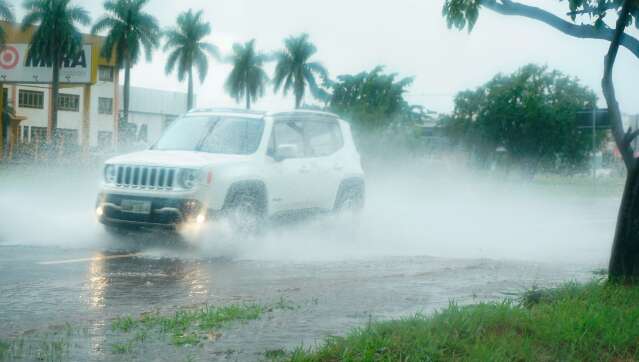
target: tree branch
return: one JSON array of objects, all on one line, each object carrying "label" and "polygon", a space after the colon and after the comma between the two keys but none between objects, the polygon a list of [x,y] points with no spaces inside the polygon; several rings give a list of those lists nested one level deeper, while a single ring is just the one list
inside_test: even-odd
[{"label": "tree branch", "polygon": [[630,137],[623,130],[622,118],[620,108],[616,98],[612,75],[614,66],[621,41],[624,37],[624,32],[626,27],[629,22],[631,4],[631,0],[625,0],[616,25],[611,43],[607,54],[605,58],[604,71],[602,82],[602,89],[608,108],[608,112],[611,123],[614,138],[628,171],[632,170],[636,165],[636,161],[630,143],[625,141]]},{"label": "tree branch", "polygon": [[[508,0],[484,0],[480,3],[487,8],[503,15],[520,16],[540,21],[568,35],[579,38],[590,39],[596,39],[612,41],[615,34],[615,30],[607,27],[598,28],[593,25],[577,25],[561,18],[549,12],[533,6],[526,5]],[[639,39],[623,33],[619,40],[619,44],[629,50],[639,59]]]}]

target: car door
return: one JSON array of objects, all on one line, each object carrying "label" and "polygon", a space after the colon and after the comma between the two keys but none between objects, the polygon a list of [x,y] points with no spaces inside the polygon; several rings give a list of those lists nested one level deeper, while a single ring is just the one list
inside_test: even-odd
[{"label": "car door", "polygon": [[[304,209],[310,207],[307,195],[309,191],[308,187],[310,172],[305,152],[305,145],[303,123],[297,120],[276,120],[274,123],[268,152],[271,160],[269,183],[269,195],[272,211],[277,212],[291,210]],[[277,155],[277,150],[280,145],[293,146],[297,147],[297,153],[291,157],[281,158]]]},{"label": "car door", "polygon": [[339,151],[342,147],[342,139],[340,129],[336,119],[321,119],[305,121],[305,132],[310,172],[312,176],[310,180],[313,186],[308,188],[313,191],[310,197],[314,206],[323,209],[330,209],[333,207],[337,190],[342,179],[343,167],[339,159]]}]

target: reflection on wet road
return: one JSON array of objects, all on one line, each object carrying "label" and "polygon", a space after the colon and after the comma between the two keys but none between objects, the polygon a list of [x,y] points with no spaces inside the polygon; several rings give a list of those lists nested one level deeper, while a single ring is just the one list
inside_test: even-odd
[{"label": "reflection on wet road", "polygon": [[[187,256],[169,257],[151,254],[108,251],[93,255],[90,261],[43,265],[24,255],[42,252],[49,258],[70,256],[77,260],[89,250],[39,249],[5,246],[0,248],[3,280],[0,284],[0,322],[3,326],[1,338],[31,329],[39,329],[71,321],[96,326],[117,317],[157,310],[170,313],[176,307],[205,303],[216,305],[254,301],[270,303],[284,297],[306,307],[280,315],[277,319],[254,322],[251,328],[238,328],[221,339],[216,347],[257,352],[276,347],[294,347],[302,343],[313,343],[323,336],[342,333],[349,328],[366,322],[370,318],[392,318],[445,306],[452,299],[461,303],[498,298],[522,291],[534,284],[591,278],[592,269],[584,266],[492,261],[487,259],[471,260],[456,260],[427,257],[392,257],[354,261],[302,263],[263,261],[233,261],[222,259],[201,259]],[[99,336],[97,328],[90,335]]]},{"label": "reflection on wet road", "polygon": [[[314,345],[327,335],[341,334],[372,319],[394,318],[443,307],[453,300],[462,303],[506,297],[536,285],[550,285],[568,280],[589,280],[594,270],[605,266],[618,198],[617,194],[583,197],[564,191],[533,190],[517,185],[466,183],[451,185],[450,181],[413,174],[399,179],[380,178],[370,184],[370,200],[358,226],[327,216],[293,225],[277,226],[259,238],[240,240],[213,227],[197,240],[179,241],[153,234],[116,241],[101,230],[90,213],[95,191],[94,174],[80,173],[44,188],[42,179],[31,175],[0,178],[0,299],[0,339],[20,337],[23,333],[71,323],[85,330],[71,350],[72,359],[119,359],[110,349],[112,334],[109,324],[114,318],[154,311],[169,313],[181,307],[205,304],[217,306],[245,302],[272,303],[283,298],[300,307],[284,311],[274,311],[255,321],[230,325],[216,342],[207,344],[192,353],[209,358],[228,358],[224,351],[234,351],[230,359],[253,360],[257,354],[272,349]],[[185,359],[179,348],[153,345],[152,353],[166,360]]]}]

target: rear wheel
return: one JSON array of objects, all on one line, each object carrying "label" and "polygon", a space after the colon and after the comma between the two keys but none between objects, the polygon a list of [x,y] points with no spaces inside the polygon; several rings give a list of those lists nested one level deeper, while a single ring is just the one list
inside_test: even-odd
[{"label": "rear wheel", "polygon": [[357,214],[364,208],[364,185],[359,183],[353,183],[349,184],[344,184],[340,186],[334,208],[334,212],[341,214],[346,213],[353,214]]}]

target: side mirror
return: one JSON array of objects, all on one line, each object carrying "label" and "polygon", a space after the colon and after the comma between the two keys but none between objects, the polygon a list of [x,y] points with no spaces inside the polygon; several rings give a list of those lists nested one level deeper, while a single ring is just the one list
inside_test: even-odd
[{"label": "side mirror", "polygon": [[293,144],[281,144],[276,146],[274,157],[275,161],[281,161],[290,158],[295,158],[299,156],[299,151],[297,145]]}]

